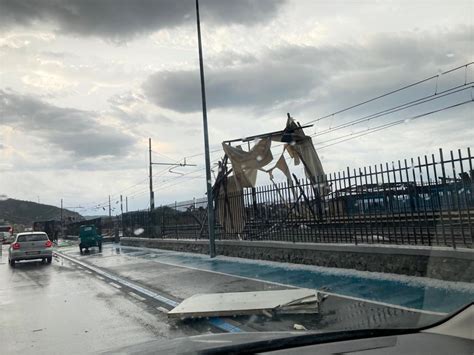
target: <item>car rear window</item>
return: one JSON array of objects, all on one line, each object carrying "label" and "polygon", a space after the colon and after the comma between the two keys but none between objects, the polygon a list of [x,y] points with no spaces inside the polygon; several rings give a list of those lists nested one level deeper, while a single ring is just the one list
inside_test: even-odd
[{"label": "car rear window", "polygon": [[17,241],[20,242],[25,242],[40,241],[47,240],[48,238],[46,234],[32,234],[28,235],[22,235],[18,236]]}]

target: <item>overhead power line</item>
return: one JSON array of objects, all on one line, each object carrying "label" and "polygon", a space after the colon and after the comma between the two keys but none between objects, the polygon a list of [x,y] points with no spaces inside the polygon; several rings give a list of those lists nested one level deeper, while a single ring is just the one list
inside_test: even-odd
[{"label": "overhead power line", "polygon": [[448,70],[439,74],[431,76],[426,78],[390,91],[376,96],[372,98],[339,110],[335,112],[329,114],[307,122],[306,121],[305,125],[311,123],[317,122],[339,114],[350,110],[364,105],[394,94],[413,87],[440,77],[441,76],[463,68],[467,69],[470,65],[474,64],[474,62],[470,62],[468,63]]},{"label": "overhead power line", "polygon": [[320,142],[319,144],[323,144],[334,140],[343,138],[350,137],[345,139],[339,140],[333,143],[317,147],[319,150],[325,148],[345,142],[349,140],[355,139],[372,133],[387,129],[392,127],[398,125],[424,117],[443,111],[447,110],[467,104],[474,102],[474,100],[470,99],[459,103],[444,107],[440,109],[435,110],[407,118],[398,120],[374,127],[365,131],[338,137],[333,139],[328,140],[324,142]]},{"label": "overhead power line", "polygon": [[441,94],[436,95],[436,94],[426,96],[422,98],[415,100],[383,110],[373,114],[368,115],[349,121],[314,134],[313,137],[319,136],[330,133],[345,128],[370,121],[374,119],[398,112],[420,105],[452,95],[474,88],[472,81],[468,85],[464,85],[449,89],[445,91]]}]

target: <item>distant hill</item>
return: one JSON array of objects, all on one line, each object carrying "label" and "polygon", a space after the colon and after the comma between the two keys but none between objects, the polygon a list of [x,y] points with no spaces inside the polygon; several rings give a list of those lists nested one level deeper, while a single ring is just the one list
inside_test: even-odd
[{"label": "distant hill", "polygon": [[[9,198],[5,200],[0,200],[0,220],[13,224],[19,224],[27,226],[32,226],[33,222],[37,221],[54,220],[60,220],[61,210],[59,207],[28,201],[18,200]],[[78,213],[65,209],[63,211],[63,219],[68,221],[69,218],[76,220],[81,220],[85,219]]]}]

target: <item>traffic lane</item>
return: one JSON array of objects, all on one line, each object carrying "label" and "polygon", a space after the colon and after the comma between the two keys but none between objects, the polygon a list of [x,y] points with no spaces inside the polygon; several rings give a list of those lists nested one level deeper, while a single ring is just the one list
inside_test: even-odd
[{"label": "traffic lane", "polygon": [[116,248],[111,245],[104,245],[102,254],[93,250],[88,254],[81,255],[76,248],[66,248],[58,250],[67,255],[108,271],[144,286],[154,289],[171,298],[184,299],[196,294],[211,293],[258,291],[292,288],[262,281],[252,280],[225,274],[166,264],[153,259],[146,259],[147,251],[137,252],[131,256],[120,252],[120,248]]},{"label": "traffic lane", "polygon": [[166,315],[157,310],[155,306],[126,293],[107,282],[61,258],[55,258],[52,264],[33,261],[17,263],[15,269],[8,266],[8,252],[5,246],[0,254],[0,311],[2,322],[0,329],[0,353],[49,353],[53,354],[98,352],[146,341],[202,334],[204,329],[196,330],[190,327],[177,327],[168,323]]}]

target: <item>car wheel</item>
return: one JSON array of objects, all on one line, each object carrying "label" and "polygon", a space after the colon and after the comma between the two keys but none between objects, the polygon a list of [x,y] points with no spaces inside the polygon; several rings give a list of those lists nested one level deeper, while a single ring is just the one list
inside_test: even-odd
[{"label": "car wheel", "polygon": [[11,267],[15,267],[15,260],[9,260],[9,263]]},{"label": "car wheel", "polygon": [[48,264],[50,264],[52,261],[52,257],[47,257],[46,259]]}]

